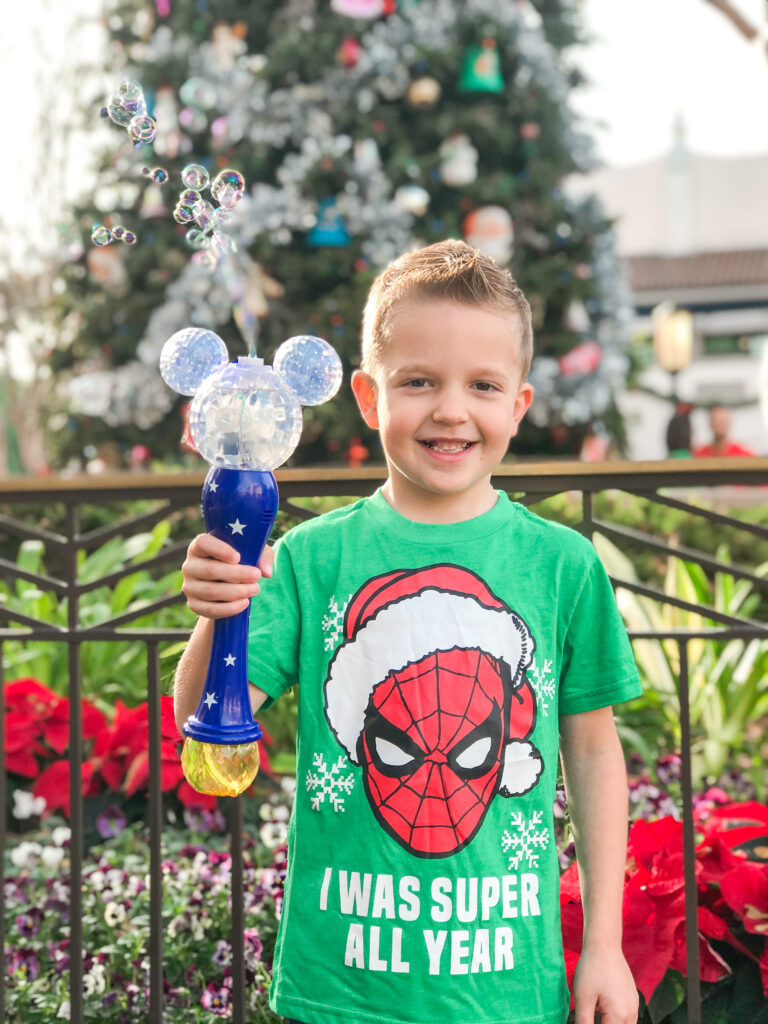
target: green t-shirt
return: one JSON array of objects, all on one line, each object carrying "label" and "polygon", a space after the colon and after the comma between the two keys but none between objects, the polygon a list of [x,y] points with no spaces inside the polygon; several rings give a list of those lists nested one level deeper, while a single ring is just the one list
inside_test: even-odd
[{"label": "green t-shirt", "polygon": [[289,835],[288,874],[270,1000],[275,1012],[313,1024],[380,1022],[479,1024],[563,1024],[568,1005],[559,920],[559,870],[553,832],[553,807],[558,761],[558,715],[582,712],[634,697],[640,690],[635,664],[609,581],[590,543],[570,529],[545,521],[499,492],[494,508],[473,520],[443,526],[408,521],[389,506],[380,493],[296,527],[277,544],[274,573],[252,605],[248,677],[273,699],[298,682],[297,791]]}]

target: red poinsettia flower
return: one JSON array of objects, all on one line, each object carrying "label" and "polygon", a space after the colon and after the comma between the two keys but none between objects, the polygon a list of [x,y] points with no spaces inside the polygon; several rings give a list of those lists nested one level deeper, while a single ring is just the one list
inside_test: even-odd
[{"label": "red poinsettia flower", "polygon": [[[27,720],[36,737],[44,741],[49,750],[38,744],[35,751],[42,756],[50,756],[50,750],[62,755],[69,744],[69,699],[58,695],[35,679],[25,678],[9,682],[4,688],[4,696],[7,709],[19,716],[15,721]],[[104,727],[107,719],[91,702],[83,699],[81,705],[82,732],[84,740],[94,738]]]},{"label": "red poinsettia flower", "polygon": [[720,884],[723,898],[728,905],[739,916],[748,932],[768,938],[768,867],[761,864],[744,863],[724,875]]},{"label": "red poinsettia flower", "polygon": [[[61,808],[68,819],[70,815],[70,765],[68,760],[59,760],[53,762],[46,767],[33,786],[33,796],[42,796],[46,802],[45,815],[49,814]],[[93,772],[93,766],[86,761],[82,766],[81,778],[82,782],[81,792],[83,796],[92,795],[94,783]]]},{"label": "red poinsettia flower", "polygon": [[33,721],[23,712],[8,710],[5,715],[4,729],[5,737],[6,767],[8,772],[32,779],[38,775],[39,767],[36,755],[46,757],[49,752],[39,741],[39,724]]}]

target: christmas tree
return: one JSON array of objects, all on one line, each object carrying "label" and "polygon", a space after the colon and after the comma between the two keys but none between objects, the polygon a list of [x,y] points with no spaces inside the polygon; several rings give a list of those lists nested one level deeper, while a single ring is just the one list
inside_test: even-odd
[{"label": "christmas tree", "polygon": [[[73,412],[55,440],[62,455],[108,440],[127,448],[143,442],[158,456],[178,453],[180,400],[162,382],[157,368],[160,348],[173,332],[192,323],[213,329],[225,338],[232,359],[254,347],[269,362],[277,345],[291,335],[308,333],[327,338],[342,355],[346,376],[357,363],[361,313],[369,285],[378,272],[402,250],[448,237],[463,237],[509,268],[531,301],[536,335],[535,402],[514,447],[518,453],[576,453],[588,426],[621,434],[611,395],[627,371],[621,344],[629,309],[613,252],[610,227],[594,200],[571,199],[563,188],[568,175],[591,167],[591,145],[568,106],[569,94],[583,80],[569,55],[580,34],[575,0],[287,0],[220,0],[215,5],[204,0],[108,0],[106,22],[112,43],[109,70],[115,85],[126,78],[140,82],[157,128],[155,143],[134,148],[124,130],[102,121],[107,146],[90,204],[76,211],[85,251],[61,270],[67,286],[58,298],[60,318],[80,323],[76,341],[53,354],[63,396]],[[185,241],[190,225],[173,221],[183,167],[201,163],[213,176],[225,167],[241,172],[248,187],[225,226],[238,251],[199,261]],[[376,439],[365,434],[347,387],[332,403],[305,411],[304,435],[293,462],[332,461],[376,447]],[[134,231],[137,244],[91,245],[92,223]],[[166,170],[167,182],[153,181],[143,168]],[[105,97],[93,97],[94,124]]]}]

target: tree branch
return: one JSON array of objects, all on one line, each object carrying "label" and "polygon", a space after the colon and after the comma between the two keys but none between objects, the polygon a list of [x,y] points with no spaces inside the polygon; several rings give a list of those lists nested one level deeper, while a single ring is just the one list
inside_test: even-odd
[{"label": "tree branch", "polygon": [[707,3],[719,10],[736,28],[744,38],[751,42],[754,41],[758,34],[758,29],[746,18],[736,8],[729,0],[703,0]]}]

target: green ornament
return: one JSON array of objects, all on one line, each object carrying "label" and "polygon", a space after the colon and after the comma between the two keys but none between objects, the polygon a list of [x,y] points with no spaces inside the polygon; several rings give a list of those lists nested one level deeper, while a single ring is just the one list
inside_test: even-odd
[{"label": "green ornament", "polygon": [[500,61],[495,39],[485,38],[480,45],[471,46],[466,51],[458,85],[459,91],[464,92],[481,92],[502,93],[504,89],[504,81],[501,74]]}]

